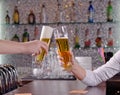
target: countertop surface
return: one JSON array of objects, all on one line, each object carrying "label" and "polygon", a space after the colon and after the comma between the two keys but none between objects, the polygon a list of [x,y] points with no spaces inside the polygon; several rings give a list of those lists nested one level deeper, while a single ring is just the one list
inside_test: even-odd
[{"label": "countertop surface", "polygon": [[[83,95],[106,95],[106,89],[105,85],[102,85],[94,87],[88,87],[84,84],[78,80],[68,80],[70,81],[66,80],[35,80],[27,84],[12,91],[8,93],[4,94],[5,95],[14,95],[19,93],[19,94],[21,93],[21,95],[23,94],[22,93],[32,93],[30,94],[34,95],[81,95],[82,92],[85,94],[82,94]],[[22,95],[26,95],[24,94]]]}]

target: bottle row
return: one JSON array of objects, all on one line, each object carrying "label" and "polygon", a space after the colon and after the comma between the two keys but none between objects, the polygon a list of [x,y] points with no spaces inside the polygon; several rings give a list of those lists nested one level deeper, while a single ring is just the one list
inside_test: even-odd
[{"label": "bottle row", "polygon": [[[115,43],[114,38],[112,32],[113,32],[112,29],[112,27],[109,27],[107,32],[106,41],[103,39],[100,28],[97,29],[96,35],[94,41],[93,38],[92,40],[90,36],[90,32],[88,28],[85,30],[84,37],[83,39],[79,39],[81,38],[78,36],[80,36],[77,27],[75,30],[75,35],[74,39],[75,41],[74,46],[75,50],[77,47],[77,49],[81,47],[80,42],[80,40],[81,40],[85,41],[83,42],[84,46],[84,48],[97,47],[104,47],[102,46],[109,47],[113,47],[114,45],[114,41]],[[91,46],[93,45],[91,44],[93,40],[94,42],[92,43],[95,43],[95,46]]]},{"label": "bottle row", "polygon": [[[60,2],[58,2],[57,7],[57,12],[55,12],[55,21],[53,22],[65,22],[67,18],[68,20],[69,18],[69,22],[72,22],[70,21],[74,22],[79,21],[76,18],[77,15],[78,17],[78,13],[76,13],[77,8],[76,7],[75,1],[71,1],[69,14],[68,15],[65,11],[65,8],[67,8],[67,4],[64,9],[63,7],[62,9]],[[19,11],[18,6],[15,6],[14,9],[14,11],[12,15],[13,15],[11,19],[10,17],[11,17],[9,14],[9,12],[8,9],[5,17],[5,20],[6,24],[10,24],[11,23],[15,24],[19,24],[21,23],[20,18],[20,9]],[[89,3],[88,1],[89,5],[86,11],[87,11],[87,14],[84,15],[87,15],[88,22],[93,23],[94,21],[94,15],[95,15],[97,10],[95,8],[93,4],[93,1],[89,1]],[[38,16],[39,20],[39,23],[48,23],[48,15],[46,9],[47,8],[45,3],[43,3],[41,9],[39,10],[41,10],[39,14],[39,18]],[[106,21],[111,22],[113,21],[113,8],[111,0],[109,0],[107,5],[106,12]],[[27,24],[36,24],[34,23],[38,22],[38,19],[36,19],[37,17],[35,16],[37,16],[32,9],[31,9],[26,20],[27,22]]]},{"label": "bottle row", "polygon": [[[24,28],[24,31],[22,35],[22,42],[26,42],[32,40],[37,39],[37,38],[39,31],[38,27],[36,26],[35,25],[34,32],[34,36],[33,34],[34,38],[32,39],[30,39],[30,35],[27,28]],[[20,42],[20,37],[16,34],[18,33],[15,33],[11,40],[14,41]]]},{"label": "bottle row", "polygon": [[[12,16],[13,24],[20,24],[20,13],[17,5],[16,7],[15,5],[14,9],[13,18]],[[41,19],[39,19],[41,23],[42,22],[45,23],[47,19],[46,8],[45,10],[45,6],[43,3],[41,10],[39,17],[40,16],[39,18]],[[29,15],[28,13],[28,18],[26,19],[29,25],[30,24],[35,24],[36,22],[36,18],[35,14],[31,8]],[[5,19],[6,24],[10,24],[11,22],[10,23],[11,19],[9,15],[9,11],[7,9],[6,13],[7,12]]]},{"label": "bottle row", "polygon": [[[93,33],[92,35],[89,28],[86,28],[82,34],[82,36],[80,32],[81,32],[79,27],[75,27],[73,34],[73,35],[71,33],[70,31],[68,34],[69,35],[71,35],[73,36],[71,36],[69,36],[70,41],[71,39],[71,44],[72,42],[75,43],[71,45],[76,49],[77,48],[83,47],[84,46],[85,48],[96,47],[101,47],[106,45],[108,47],[113,47],[115,42],[115,39],[114,39],[112,27],[108,27],[108,30],[106,31],[107,35],[106,33],[105,38],[103,38],[101,29],[99,28],[95,31],[97,32],[94,32],[94,40],[92,36],[93,36]],[[22,35],[22,42],[26,42],[34,39],[38,39],[39,33],[40,32],[37,26],[35,26],[32,35],[31,33],[32,37],[31,35],[32,38],[30,38],[30,33],[28,29],[26,28],[24,28],[24,31]],[[20,42],[21,37],[18,36],[17,33],[15,33],[11,40]],[[79,45],[82,43],[79,42],[84,41],[82,44],[85,44],[83,45]],[[94,47],[92,43],[96,44],[95,45]]]}]

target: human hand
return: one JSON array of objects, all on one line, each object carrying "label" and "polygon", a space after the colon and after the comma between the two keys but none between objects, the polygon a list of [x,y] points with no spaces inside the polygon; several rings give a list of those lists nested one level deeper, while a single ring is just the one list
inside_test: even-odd
[{"label": "human hand", "polygon": [[[65,69],[63,69],[74,74],[79,80],[83,80],[85,78],[86,74],[86,73],[85,69],[81,67],[78,63],[78,62],[75,58],[73,53],[71,52],[70,51],[71,56],[70,60],[68,64],[69,66],[69,68]],[[61,67],[64,63],[64,61],[63,57],[58,54],[58,58],[61,64]]]},{"label": "human hand", "polygon": [[24,44],[26,49],[26,53],[31,54],[33,55],[31,56],[35,56],[41,53],[43,48],[47,54],[48,50],[48,44],[45,42],[39,40],[35,40],[33,41],[25,42]]},{"label": "human hand", "polygon": [[69,72],[71,71],[72,67],[72,66],[74,63],[74,57],[72,52],[70,51],[68,52],[65,53],[67,54],[61,53],[61,54],[58,52],[57,51],[59,62],[61,65],[61,67],[65,68],[63,69]]}]

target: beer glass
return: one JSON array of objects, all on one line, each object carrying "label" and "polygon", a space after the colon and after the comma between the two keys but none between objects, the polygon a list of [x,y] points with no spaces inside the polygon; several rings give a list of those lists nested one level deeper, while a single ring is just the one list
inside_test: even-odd
[{"label": "beer glass", "polygon": [[[53,32],[53,28],[48,26],[43,26],[42,29],[40,39],[40,41],[43,41],[47,43],[49,47],[51,40],[51,39]],[[41,70],[43,60],[44,60],[46,54],[44,53],[46,53],[44,49],[42,49],[42,51],[39,55],[35,56],[35,64],[39,65],[38,66],[39,72],[39,76],[40,76],[42,72],[41,72],[40,68]]]},{"label": "beer glass", "polygon": [[60,57],[61,56],[63,59],[63,64],[61,64],[65,71],[66,70],[67,70],[71,68],[71,65],[69,63],[71,59],[70,50],[68,38],[68,34],[67,31],[66,26],[62,26],[61,31],[57,31],[59,30],[57,29],[54,30],[54,34],[57,46],[57,50]]}]

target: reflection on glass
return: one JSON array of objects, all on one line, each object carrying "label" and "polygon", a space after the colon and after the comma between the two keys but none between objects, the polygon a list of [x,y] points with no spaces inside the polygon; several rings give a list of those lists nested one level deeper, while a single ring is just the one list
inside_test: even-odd
[{"label": "reflection on glass", "polygon": [[[42,29],[40,39],[40,41],[43,41],[47,43],[49,47],[51,39],[53,31],[53,28],[48,26],[43,26]],[[41,72],[40,68],[41,70],[42,64],[42,63],[45,57],[45,53],[46,53],[44,49],[42,49],[42,52],[40,54],[35,57],[35,64],[39,65],[38,66],[38,68],[39,72],[38,70],[39,74],[38,76],[40,76],[42,72]]]},{"label": "reflection on glass", "polygon": [[[51,39],[53,31],[53,28],[52,28],[48,26],[43,26],[40,38],[40,41],[43,41],[47,43],[49,47]],[[36,56],[36,63],[40,64],[41,62],[41,60],[42,62],[45,56],[45,50],[43,48],[42,51],[39,55]]]},{"label": "reflection on glass", "polygon": [[63,62],[62,66],[64,69],[69,69],[71,67],[69,63],[69,62],[71,58],[70,54],[70,50],[68,38],[67,30],[65,26],[62,26],[62,30],[60,31],[59,31],[56,29],[54,33],[57,45],[58,49],[58,53],[62,58],[63,56],[63,60],[64,64]]}]

